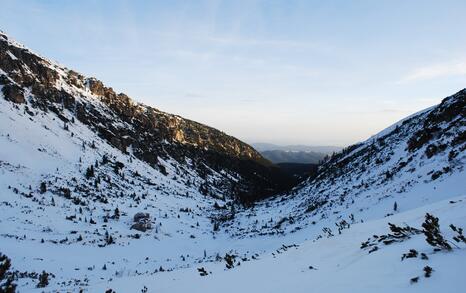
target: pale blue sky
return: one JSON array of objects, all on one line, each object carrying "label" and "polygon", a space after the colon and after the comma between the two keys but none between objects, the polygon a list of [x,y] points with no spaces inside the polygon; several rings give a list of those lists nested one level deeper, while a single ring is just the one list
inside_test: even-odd
[{"label": "pale blue sky", "polygon": [[436,103],[466,86],[466,1],[221,1],[18,1],[0,0],[0,29],[37,52],[84,74],[97,77],[116,90],[127,93],[134,99],[167,111],[213,126],[248,142],[268,142],[284,144],[318,144],[347,145],[364,139],[409,114]]}]

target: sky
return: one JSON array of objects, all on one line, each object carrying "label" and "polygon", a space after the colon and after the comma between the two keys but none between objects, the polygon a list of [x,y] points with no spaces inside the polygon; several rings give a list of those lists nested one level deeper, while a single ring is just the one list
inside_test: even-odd
[{"label": "sky", "polygon": [[433,105],[466,86],[466,1],[295,1],[291,0],[275,1],[212,1],[117,1],[38,1],[24,0],[20,1],[0,0],[0,30],[38,53],[86,75],[96,77],[118,92],[124,92],[137,101],[214,127],[248,142],[266,142],[280,144],[334,145],[345,146],[365,139],[408,115]]}]

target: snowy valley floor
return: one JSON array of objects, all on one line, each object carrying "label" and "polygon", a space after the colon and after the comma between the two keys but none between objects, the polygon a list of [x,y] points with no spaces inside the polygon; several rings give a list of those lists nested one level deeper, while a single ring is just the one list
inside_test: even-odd
[{"label": "snowy valley floor", "polygon": [[[198,265],[194,267],[150,276],[134,277],[127,276],[114,279],[111,283],[104,282],[94,285],[92,291],[103,292],[110,287],[118,292],[137,292],[145,286],[152,292],[442,292],[466,292],[466,280],[464,273],[464,265],[466,261],[466,250],[464,244],[460,244],[451,251],[443,251],[434,252],[434,248],[427,243],[423,234],[415,235],[405,241],[388,245],[378,245],[380,249],[372,253],[360,248],[362,242],[374,235],[380,235],[389,233],[388,222],[401,226],[408,225],[420,229],[426,213],[430,213],[439,218],[441,230],[444,236],[452,242],[453,232],[448,226],[452,224],[465,227],[466,219],[466,195],[432,204],[385,218],[355,225],[336,236],[316,241],[308,241],[301,244],[296,248],[289,248],[285,251],[265,254],[255,261],[246,262],[231,269],[226,269],[225,262]],[[403,254],[408,253],[410,249],[414,249],[419,253],[418,257],[401,260]],[[425,278],[423,269],[426,265],[434,269],[430,278]],[[197,270],[203,266],[210,275],[200,276]],[[421,253],[425,253],[429,259],[421,259]],[[410,279],[420,277],[416,283]]]}]

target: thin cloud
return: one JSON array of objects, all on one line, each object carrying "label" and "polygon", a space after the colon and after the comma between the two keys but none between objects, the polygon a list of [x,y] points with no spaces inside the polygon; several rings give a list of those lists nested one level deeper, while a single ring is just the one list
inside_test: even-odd
[{"label": "thin cloud", "polygon": [[270,46],[290,48],[320,49],[323,49],[324,47],[322,44],[310,42],[302,42],[289,40],[271,39],[253,39],[247,38],[229,37],[209,36],[202,39],[226,45],[232,45],[255,46]]},{"label": "thin cloud", "polygon": [[320,51],[333,50],[334,48],[323,42],[309,41],[299,41],[287,39],[275,39],[253,38],[248,38],[239,36],[225,35],[218,35],[207,33],[197,32],[199,33],[190,33],[174,31],[171,32],[152,30],[147,32],[153,36],[170,40],[179,40],[185,42],[195,42],[207,44],[244,47],[269,47],[286,48],[290,49],[294,48],[307,49],[312,49]]},{"label": "thin cloud", "polygon": [[335,113],[342,114],[346,114],[355,115],[353,114],[364,115],[383,114],[391,114],[406,113],[410,112],[408,110],[391,108],[385,108],[387,109],[371,110],[365,110],[367,111],[361,110],[357,110],[339,111]]},{"label": "thin cloud", "polygon": [[466,60],[459,60],[454,62],[448,62],[436,64],[419,68],[416,69],[402,79],[402,82],[406,82],[422,80],[427,80],[431,79],[451,76],[455,76],[466,75]]}]

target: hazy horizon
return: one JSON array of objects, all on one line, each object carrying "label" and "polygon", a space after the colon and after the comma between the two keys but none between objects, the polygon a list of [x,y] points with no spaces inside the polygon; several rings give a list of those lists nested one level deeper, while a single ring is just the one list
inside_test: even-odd
[{"label": "hazy horizon", "polygon": [[319,145],[346,146],[365,139],[408,115],[438,103],[443,98],[465,87],[466,67],[466,21],[462,15],[466,4],[460,1],[437,2],[433,1],[362,1],[350,3],[343,1],[321,3],[316,1],[158,1],[147,3],[140,1],[46,1],[8,1],[2,1],[3,14],[0,20],[0,29],[16,40],[44,56],[89,76],[94,76],[119,92],[124,92],[136,100],[155,107],[214,127],[250,143],[263,142],[284,145]]}]

